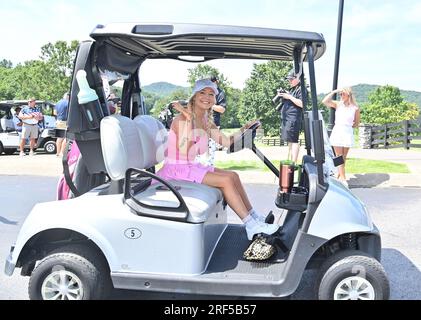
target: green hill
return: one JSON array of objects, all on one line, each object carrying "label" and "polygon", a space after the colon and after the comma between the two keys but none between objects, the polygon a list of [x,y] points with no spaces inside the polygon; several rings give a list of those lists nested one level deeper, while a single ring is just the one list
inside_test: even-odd
[{"label": "green hill", "polygon": [[[162,97],[166,96],[177,90],[185,90],[187,95],[191,88],[176,85],[166,82],[157,82],[143,87],[143,91],[157,96]],[[379,85],[362,84],[351,86],[356,98],[356,101],[361,104],[368,102],[368,98],[369,94],[379,87]],[[421,92],[404,90],[401,90],[401,93],[405,101],[415,103],[421,108]],[[322,100],[327,93],[320,93],[318,96],[319,100]]]},{"label": "green hill", "polygon": [[[353,92],[358,103],[361,104],[368,102],[368,97],[370,93],[379,87],[379,85],[362,84],[358,84],[353,86],[352,87]],[[415,103],[421,108],[421,92],[404,90],[400,90],[404,100],[410,102]],[[322,100],[326,93],[318,94],[318,99]]]},{"label": "green hill", "polygon": [[162,97],[166,96],[177,90],[185,90],[187,93],[189,90],[189,88],[175,85],[167,82],[157,82],[149,85],[143,86],[143,91],[147,93],[149,93]]}]

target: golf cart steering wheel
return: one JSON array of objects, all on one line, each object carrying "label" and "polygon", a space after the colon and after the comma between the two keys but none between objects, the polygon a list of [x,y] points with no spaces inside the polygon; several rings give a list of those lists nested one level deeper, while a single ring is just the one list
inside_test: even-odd
[{"label": "golf cart steering wheel", "polygon": [[246,147],[252,148],[251,147],[256,135],[256,131],[261,125],[261,124],[260,120],[257,120],[251,124],[248,128],[243,131],[239,137],[234,140],[227,150],[227,153],[231,153],[242,150]]}]

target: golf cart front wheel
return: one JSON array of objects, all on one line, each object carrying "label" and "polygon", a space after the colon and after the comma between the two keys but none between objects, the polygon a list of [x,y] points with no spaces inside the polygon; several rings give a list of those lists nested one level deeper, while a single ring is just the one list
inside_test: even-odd
[{"label": "golf cart front wheel", "polygon": [[44,258],[35,269],[32,273],[29,284],[28,292],[30,300],[93,300],[105,298],[109,287],[109,272],[97,254],[88,248],[76,245],[69,245],[69,246],[61,248]]},{"label": "golf cart front wheel", "polygon": [[353,250],[349,250],[335,255],[327,259],[325,263],[322,265],[317,283],[318,299],[323,300],[388,300],[390,292],[389,283],[384,269],[380,263],[375,259],[361,252]]}]

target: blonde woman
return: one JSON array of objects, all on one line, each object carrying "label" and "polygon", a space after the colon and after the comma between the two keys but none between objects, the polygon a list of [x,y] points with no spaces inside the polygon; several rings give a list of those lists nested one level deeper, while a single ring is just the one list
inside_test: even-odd
[{"label": "blonde woman", "polygon": [[[360,110],[355,100],[354,96],[350,87],[346,87],[342,89],[337,89],[331,92],[323,99],[322,103],[328,107],[336,109],[335,116],[335,123],[330,138],[331,145],[332,145],[337,156],[342,155],[344,162],[344,164],[338,167],[338,179],[347,185],[345,171],[346,160],[350,147],[353,147],[354,142],[353,128],[359,127],[360,119]],[[335,93],[339,93],[340,97],[340,101],[333,100],[332,98]]]},{"label": "blonde woman", "polygon": [[265,217],[254,210],[250,202],[238,175],[233,171],[219,169],[211,165],[204,165],[195,160],[198,155],[208,152],[208,143],[209,137],[225,147],[229,147],[237,135],[249,127],[251,123],[246,124],[237,134],[228,137],[223,134],[212,121],[211,107],[215,104],[218,91],[216,85],[208,79],[202,79],[195,82],[192,96],[189,101],[186,109],[177,101],[172,102],[173,106],[180,114],[172,121],[164,165],[156,174],[164,179],[183,180],[203,184],[221,189],[225,199],[234,212],[240,217],[245,224],[248,239],[252,240],[253,236],[258,233],[273,234],[278,230],[279,225],[265,223]]}]

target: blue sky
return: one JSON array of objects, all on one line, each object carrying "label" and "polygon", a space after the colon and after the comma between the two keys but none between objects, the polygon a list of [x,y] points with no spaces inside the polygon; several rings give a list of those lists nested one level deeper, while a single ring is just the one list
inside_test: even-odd
[{"label": "blue sky", "polygon": [[[317,86],[318,92],[328,92],[332,86],[338,7],[339,0],[309,0],[295,1],[273,0],[223,0],[204,1],[194,0],[110,0],[76,0],[72,1],[56,0],[17,0],[0,2],[1,13],[0,26],[2,42],[0,49],[0,59],[10,59],[14,64],[39,57],[41,45],[59,40],[86,40],[95,25],[116,22],[170,22],[203,23],[250,26],[322,32],[326,40],[327,50],[324,56],[316,61]],[[401,89],[421,91],[421,65],[419,61],[421,54],[421,2],[414,0],[345,0],[339,80],[339,86],[350,86],[363,83],[397,86]],[[174,66],[168,64],[144,65],[142,83],[146,84],[162,80],[186,86],[187,69],[195,66],[191,64],[179,63]],[[210,63],[219,69],[235,87],[241,88],[251,69],[252,61],[236,65],[223,61]]]}]

